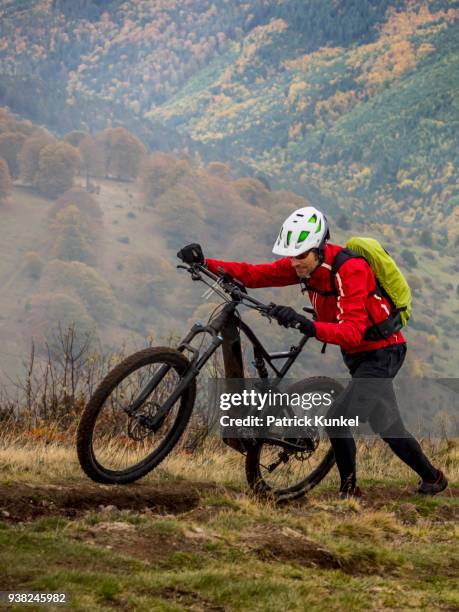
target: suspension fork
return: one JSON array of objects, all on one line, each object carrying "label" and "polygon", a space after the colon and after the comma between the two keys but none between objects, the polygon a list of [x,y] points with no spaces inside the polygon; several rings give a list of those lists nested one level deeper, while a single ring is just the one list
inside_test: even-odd
[{"label": "suspension fork", "polygon": [[[187,388],[219,346],[225,343],[225,337],[227,337],[226,327],[228,321],[237,320],[234,314],[235,304],[228,304],[210,327],[195,322],[188,335],[180,343],[177,350],[182,352],[186,349],[192,352],[193,356],[189,367],[172,393],[153,417],[142,415],[142,424],[154,431],[158,429],[172,407]],[[135,417],[135,413],[145,401],[172,367],[165,363],[151,378],[126,410],[127,414]],[[190,342],[200,333],[210,333],[212,337],[211,343],[207,350],[200,356],[197,349],[191,346]],[[240,350],[240,362],[242,367],[242,354]],[[239,350],[240,348],[240,337],[239,339]]]}]

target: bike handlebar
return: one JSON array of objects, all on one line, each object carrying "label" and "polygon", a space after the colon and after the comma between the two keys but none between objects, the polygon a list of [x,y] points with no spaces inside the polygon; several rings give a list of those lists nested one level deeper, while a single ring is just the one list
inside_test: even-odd
[{"label": "bike handlebar", "polygon": [[[191,275],[193,280],[203,280],[200,274],[203,274],[218,284],[222,288],[224,292],[230,295],[233,299],[245,304],[247,306],[259,311],[261,315],[271,319],[270,312],[275,305],[275,303],[265,304],[248,295],[244,285],[238,281],[232,278],[229,274],[225,273],[218,275],[209,271],[203,264],[179,264],[177,268],[187,270]],[[300,324],[296,322],[288,326],[292,328],[299,329]]]},{"label": "bike handlebar", "polygon": [[266,305],[247,294],[246,290],[244,285],[232,277],[228,274],[223,272],[219,275],[209,271],[203,264],[181,264],[176,267],[180,269],[186,269],[191,275],[193,280],[202,280],[201,274],[203,274],[218,284],[226,293],[240,301],[249,302],[252,306],[266,311],[272,308],[273,304]]}]

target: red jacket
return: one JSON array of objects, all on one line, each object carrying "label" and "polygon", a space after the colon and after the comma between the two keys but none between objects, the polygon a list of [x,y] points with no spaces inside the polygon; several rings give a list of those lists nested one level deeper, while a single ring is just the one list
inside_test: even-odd
[{"label": "red jacket", "polygon": [[[375,323],[383,322],[390,312],[390,305],[384,297],[369,294],[377,288],[374,274],[368,263],[364,259],[354,258],[346,261],[340,268],[336,276],[336,287],[339,295],[323,296],[308,289],[309,298],[317,316],[316,327],[316,338],[323,342],[339,345],[345,351],[351,353],[373,350],[391,345],[405,342],[404,335],[400,331],[388,338],[375,341],[367,341],[363,339],[364,331],[373,325],[369,313]],[[260,264],[229,262],[212,259],[205,260],[209,270],[217,274],[219,267],[249,288],[276,287],[299,284],[300,280],[292,266],[289,256],[270,263]],[[327,243],[324,261],[307,279],[308,285],[322,291],[331,291],[331,265],[336,255],[343,247]]]}]

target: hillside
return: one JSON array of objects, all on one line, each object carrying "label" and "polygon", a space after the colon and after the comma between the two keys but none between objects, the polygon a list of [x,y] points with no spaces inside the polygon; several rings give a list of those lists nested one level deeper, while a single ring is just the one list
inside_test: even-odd
[{"label": "hillside", "polygon": [[420,239],[423,230],[432,232],[436,246],[457,248],[458,166],[458,29],[459,3],[445,0],[324,2],[291,0],[258,2],[190,0],[184,6],[172,0],[165,0],[159,5],[141,1],[99,3],[94,1],[38,0],[26,4],[2,0],[0,4],[1,21],[0,74],[0,101],[16,111],[61,132],[84,126],[97,131],[109,125],[124,125],[140,136],[149,147],[166,150],[186,148],[208,160],[228,161],[236,173],[261,173],[275,186],[284,186],[305,195],[332,212],[366,215],[395,227],[410,227]]},{"label": "hillside", "polygon": [[[251,261],[271,261],[272,235],[285,214],[274,213],[275,223],[268,223],[261,209],[237,199],[235,191],[231,197],[231,183],[217,183],[234,206],[236,202],[246,211],[239,220],[242,224],[249,213],[257,220],[255,242],[246,243],[253,230],[242,228],[236,219],[224,225],[211,201],[201,201],[208,214],[202,226],[186,227],[188,220],[175,228],[173,239],[165,229],[165,212],[143,204],[136,184],[100,179],[100,194],[93,196],[104,213],[95,246],[96,260],[84,269],[93,269],[109,285],[115,304],[113,311],[100,311],[99,302],[88,302],[86,294],[79,294],[78,301],[84,300],[84,321],[90,316],[106,351],[117,351],[126,342],[129,351],[142,346],[149,336],[159,344],[171,336],[182,336],[194,319],[204,320],[219,300],[212,297],[209,304],[201,298],[205,288],[191,283],[187,275],[175,269],[177,246],[199,238],[208,255],[237,260],[243,257]],[[58,260],[52,254],[53,235],[50,231],[49,214],[55,203],[17,185],[7,207],[2,208],[2,239],[0,247],[1,278],[4,289],[0,297],[1,316],[0,333],[2,340],[0,355],[3,375],[22,371],[21,365],[29,351],[31,338],[40,339],[44,320],[36,297],[50,292],[75,296],[72,284],[58,275]],[[381,239],[408,275],[413,291],[413,318],[408,327],[407,336],[411,348],[408,361],[410,372],[429,376],[455,376],[459,361],[455,321],[457,315],[457,293],[451,279],[457,271],[453,256],[406,242],[400,246],[394,234],[386,236],[387,226],[354,223],[350,229],[342,230],[332,221],[332,239],[342,244],[350,234],[368,234]],[[300,360],[297,374],[344,374],[338,350],[330,345],[325,356],[319,356],[320,344],[315,342]],[[283,347],[296,338],[295,332],[281,332],[277,325],[272,326],[254,313],[245,312],[246,318],[274,350]],[[258,298],[266,302],[289,303],[301,308],[305,301],[296,287],[283,289],[254,291]],[[38,253],[45,263],[39,278],[29,278],[26,254],[31,251]],[[401,254],[407,245],[417,260],[416,268],[410,273]],[[64,308],[59,314],[64,323],[73,315]],[[57,332],[54,320],[47,336],[48,340]],[[229,201],[220,199],[225,211]],[[277,197],[274,192],[266,192],[265,196]],[[219,239],[223,230],[225,238],[222,245]],[[83,316],[78,310],[77,322]],[[174,186],[170,197],[178,190]]]},{"label": "hillside", "polygon": [[190,81],[185,89],[146,115],[156,120],[162,120],[201,143],[218,158],[236,160],[250,168],[314,198],[330,210],[340,209],[360,215],[369,215],[393,226],[412,226],[420,231],[426,227],[455,244],[458,226],[452,227],[453,215],[458,206],[457,176],[457,138],[459,120],[456,102],[459,89],[459,12],[455,10],[431,12],[419,3],[412,3],[401,13],[390,10],[375,39],[366,44],[342,46],[328,45],[308,53],[299,54],[299,45],[288,20],[278,19],[254,29],[240,45],[234,45],[221,57]]},{"label": "hillside", "polygon": [[[9,160],[2,165],[16,177],[13,189],[10,182],[0,181],[8,194],[1,200],[0,278],[4,289],[0,297],[1,364],[3,384],[14,390],[13,376],[24,373],[24,364],[33,340],[37,356],[59,354],[59,324],[64,330],[74,322],[79,330],[77,348],[82,348],[88,336],[92,339],[91,350],[104,354],[131,352],[147,343],[176,343],[196,319],[205,321],[219,302],[219,297],[203,298],[204,287],[191,282],[185,273],[176,270],[176,252],[182,245],[199,240],[207,257],[258,262],[272,260],[271,248],[281,222],[293,209],[306,205],[308,201],[287,190],[271,190],[264,180],[232,177],[229,166],[216,161],[206,166],[188,155],[181,159],[160,153],[150,154],[123,128],[89,135],[82,132],[70,132],[62,142],[36,125],[18,120],[0,108],[0,148]],[[450,248],[440,247],[429,232],[423,232],[424,247],[410,227],[396,230],[390,225],[343,215],[330,217],[332,241],[343,245],[352,234],[373,236],[380,239],[405,272],[413,292],[413,315],[406,333],[410,346],[407,371],[416,376],[455,377],[459,360],[456,319],[458,311],[457,263]],[[320,343],[312,343],[291,372],[293,376],[318,374],[345,375],[338,348],[330,345],[325,356],[320,354]],[[297,338],[295,331],[286,332],[247,309],[243,314],[271,350],[278,350]],[[263,302],[289,303],[300,309],[306,304],[297,286],[256,291]],[[120,173],[127,178],[112,178]]]}]

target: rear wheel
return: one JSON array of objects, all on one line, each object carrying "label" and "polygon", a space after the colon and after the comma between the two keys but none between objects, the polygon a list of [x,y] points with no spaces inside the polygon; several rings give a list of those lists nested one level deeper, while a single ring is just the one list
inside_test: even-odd
[{"label": "rear wheel", "polygon": [[[271,440],[260,440],[248,449],[246,457],[246,475],[248,483],[254,493],[260,496],[273,498],[279,501],[294,499],[302,496],[315,486],[328,474],[335,462],[334,454],[328,439],[320,436],[316,427],[306,428],[304,438],[298,439],[297,444],[301,449],[293,451],[282,446],[281,441]],[[290,387],[289,391],[293,393],[332,392],[332,396],[336,398],[343,389],[342,385],[333,379],[326,377],[314,377],[300,382]]]},{"label": "rear wheel", "polygon": [[[89,401],[83,413],[77,432],[77,451],[80,464],[85,473],[94,481],[109,484],[126,484],[141,478],[158,465],[172,450],[179,440],[188,423],[193,409],[196,392],[196,382],[194,378],[156,428],[148,427],[148,419],[154,419],[161,407],[179,383],[189,366],[189,362],[181,352],[165,347],[156,347],[138,351],[116,366],[102,381]],[[145,385],[162,367],[162,376],[158,384],[132,416],[125,411]]]}]

